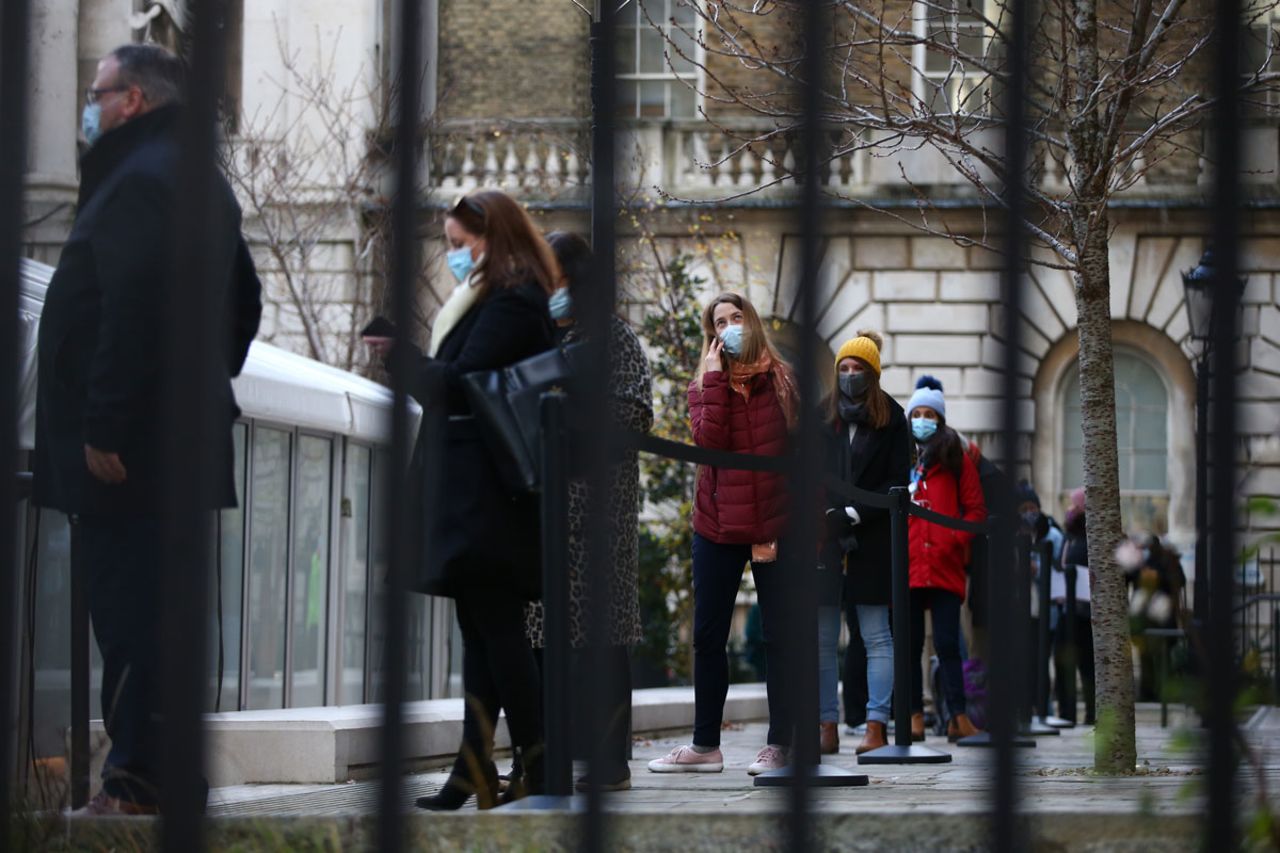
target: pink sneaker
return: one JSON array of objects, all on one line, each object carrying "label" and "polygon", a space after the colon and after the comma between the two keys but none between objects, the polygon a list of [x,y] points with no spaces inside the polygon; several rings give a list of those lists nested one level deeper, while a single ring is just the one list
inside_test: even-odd
[{"label": "pink sneaker", "polygon": [[780,769],[789,765],[790,759],[790,752],[788,748],[772,745],[767,745],[759,751],[755,760],[748,768],[748,773],[753,776],[769,771]]},{"label": "pink sneaker", "polygon": [[674,749],[667,755],[649,762],[648,767],[651,772],[662,773],[679,773],[683,772],[702,773],[723,772],[723,755],[719,748],[701,754],[688,745],[683,745]]}]

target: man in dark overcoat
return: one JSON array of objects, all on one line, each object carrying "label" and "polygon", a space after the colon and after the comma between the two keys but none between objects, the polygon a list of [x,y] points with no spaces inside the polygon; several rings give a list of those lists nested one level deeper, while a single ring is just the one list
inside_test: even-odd
[{"label": "man in dark overcoat", "polygon": [[204,446],[188,449],[210,460],[214,485],[193,506],[206,511],[235,505],[231,423],[238,414],[231,386],[245,359],[261,315],[261,285],[240,232],[241,213],[229,186],[220,175],[208,198],[210,230],[205,234],[212,275],[174,275],[179,266],[174,256],[183,66],[174,55],[156,45],[125,45],[100,61],[81,122],[89,146],[82,158],[77,215],[46,296],[38,339],[37,425],[33,466],[36,504],[66,513],[72,522],[73,568],[85,577],[94,634],[103,659],[102,708],[111,746],[103,771],[103,790],[85,807],[89,814],[145,814],[157,812],[158,681],[162,577],[185,567],[159,565],[166,494],[161,376],[164,361],[165,289],[214,280],[220,289],[205,303],[222,306],[220,313],[192,321],[214,324],[213,352],[203,352],[189,379],[224,421],[207,432],[215,437]]}]

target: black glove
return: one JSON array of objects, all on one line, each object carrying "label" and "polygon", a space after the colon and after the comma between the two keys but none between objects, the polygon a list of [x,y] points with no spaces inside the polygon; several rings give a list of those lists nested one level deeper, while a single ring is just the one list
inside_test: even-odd
[{"label": "black glove", "polygon": [[852,527],[851,521],[843,509],[834,507],[828,509],[825,514],[826,532],[827,541],[837,541],[848,534]]}]

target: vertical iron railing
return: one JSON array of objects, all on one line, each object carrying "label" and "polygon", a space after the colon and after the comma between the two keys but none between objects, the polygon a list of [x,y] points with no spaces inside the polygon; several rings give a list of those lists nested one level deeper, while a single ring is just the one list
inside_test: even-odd
[{"label": "vertical iron railing", "polygon": [[[405,845],[405,822],[401,802],[404,766],[403,704],[405,693],[407,603],[404,595],[414,558],[413,531],[417,528],[410,516],[410,501],[406,500],[410,437],[408,398],[412,354],[408,346],[393,346],[390,361],[393,394],[391,469],[387,484],[389,566],[384,606],[386,671],[384,685],[377,848],[384,853],[398,853]],[[408,330],[412,325],[414,296],[412,291],[418,273],[417,216],[417,173],[422,71],[421,50],[422,17],[420,0],[399,0],[398,57],[394,83],[397,92],[394,140],[395,181],[391,217],[392,236],[390,251],[392,321],[399,330]],[[420,428],[435,433],[428,421],[434,413],[424,412],[424,422]]]},{"label": "vertical iron railing", "polygon": [[[1003,194],[1005,217],[1003,240],[1004,263],[1001,275],[1001,294],[1005,309],[1003,334],[1004,350],[999,457],[1010,475],[1017,467],[1018,435],[1017,405],[1023,271],[1026,258],[1026,186],[1029,140],[1026,109],[1030,4],[1027,0],[1011,0],[1005,72],[1008,80],[1004,106],[1006,117],[1004,148],[1006,179]],[[1008,853],[1020,847],[1016,833],[1015,737],[1018,723],[1016,709],[1023,695],[1025,667],[1020,667],[1018,650],[1024,648],[1025,638],[1016,636],[1016,625],[1020,624],[1008,607],[993,607],[990,616],[990,641],[992,664],[990,731],[994,745],[992,847],[998,853]],[[990,543],[996,567],[1013,554],[1013,518],[996,518]],[[1016,573],[1014,583],[1025,588],[1028,578]],[[991,576],[993,589],[1002,586],[998,577]]]},{"label": "vertical iron railing", "polygon": [[612,480],[611,449],[616,445],[616,425],[609,409],[609,386],[612,343],[609,317],[614,313],[617,295],[616,262],[615,127],[617,107],[617,86],[615,71],[617,3],[613,0],[596,0],[590,33],[591,159],[591,206],[590,227],[593,252],[593,281],[587,290],[582,321],[586,335],[587,358],[583,373],[583,413],[589,423],[603,427],[587,431],[583,449],[586,455],[587,487],[591,499],[587,508],[587,589],[596,604],[589,608],[584,659],[590,668],[590,700],[586,723],[588,739],[587,810],[584,818],[583,847],[591,852],[606,850],[606,830],[601,786],[606,759],[605,735],[609,722],[615,674],[608,667],[610,635],[609,609],[600,603],[610,594],[612,567],[608,503]]},{"label": "vertical iron railing", "polygon": [[186,105],[180,124],[174,243],[169,283],[162,298],[161,432],[166,463],[162,491],[165,498],[159,555],[169,570],[162,572],[160,625],[161,653],[160,685],[162,713],[159,802],[163,815],[162,848],[173,853],[186,853],[204,848],[203,817],[206,795],[202,715],[207,676],[204,666],[212,512],[208,510],[215,485],[215,465],[230,465],[230,460],[190,449],[221,446],[214,436],[226,413],[217,412],[210,384],[199,380],[218,368],[204,367],[214,360],[222,342],[209,318],[226,316],[219,299],[227,285],[215,279],[216,271],[229,269],[213,253],[228,248],[206,238],[219,224],[214,217],[222,211],[209,201],[218,197],[218,111],[226,47],[222,19],[226,4],[208,0],[193,5],[193,35]]},{"label": "vertical iron railing", "polygon": [[1234,849],[1236,834],[1234,815],[1235,770],[1233,709],[1238,685],[1232,633],[1235,577],[1235,509],[1237,317],[1241,291],[1234,285],[1238,277],[1240,248],[1241,202],[1240,175],[1237,167],[1242,153],[1240,79],[1241,0],[1217,0],[1213,5],[1214,95],[1212,159],[1214,163],[1212,229],[1217,278],[1213,288],[1212,333],[1213,358],[1209,447],[1213,462],[1208,490],[1213,499],[1208,514],[1209,625],[1207,634],[1209,751],[1208,762],[1208,822],[1205,849]]},{"label": "vertical iron railing", "polygon": [[812,827],[809,820],[810,783],[819,762],[818,726],[816,517],[810,508],[820,484],[819,467],[822,462],[818,401],[821,395],[819,374],[814,370],[818,353],[816,345],[817,292],[823,223],[820,169],[825,151],[821,118],[825,54],[822,30],[828,4],[812,2],[800,4],[801,56],[799,66],[801,192],[797,220],[800,255],[798,298],[800,334],[796,368],[800,407],[792,472],[788,480],[791,514],[788,529],[790,539],[779,552],[788,577],[787,593],[792,599],[784,613],[798,623],[779,632],[792,660],[788,663],[791,711],[788,718],[794,727],[792,755],[793,778],[789,832],[790,849],[799,853],[813,847]]},{"label": "vertical iron railing", "polygon": [[[19,271],[23,225],[27,130],[27,73],[29,50],[30,7],[27,0],[5,0],[0,11],[0,459],[17,459],[17,352]],[[13,714],[16,704],[16,604],[20,561],[16,557],[16,481],[7,470],[0,473],[0,844],[8,844],[10,807],[13,800],[11,782],[15,777],[16,746]]]}]

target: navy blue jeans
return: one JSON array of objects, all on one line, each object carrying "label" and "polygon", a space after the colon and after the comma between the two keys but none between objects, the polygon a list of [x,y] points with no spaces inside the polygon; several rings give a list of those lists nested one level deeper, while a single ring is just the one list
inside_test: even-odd
[{"label": "navy blue jeans", "polygon": [[103,661],[101,700],[105,729],[112,742],[102,772],[104,790],[109,796],[149,805],[157,802],[159,723],[161,718],[159,695],[160,644],[161,524],[154,516],[80,516],[74,527],[74,557],[85,574],[92,627]]},{"label": "navy blue jeans", "polygon": [[928,609],[932,611],[933,641],[939,660],[943,690],[948,709],[952,716],[966,712],[962,665],[962,645],[960,619],[961,597],[940,588],[913,588],[910,592],[911,632],[911,690],[912,712],[923,711],[923,677],[921,663],[925,636],[924,611]]},{"label": "navy blue jeans", "polygon": [[[739,585],[751,552],[751,545],[717,544],[695,533],[693,545],[695,721],[693,743],[698,746],[718,747],[728,686],[728,663],[727,646]],[[777,563],[752,563],[752,570],[760,605],[766,657],[766,677],[770,722],[767,743],[790,747],[793,736],[790,707],[793,697],[788,688],[786,655],[783,643],[789,632],[787,589]]]}]

